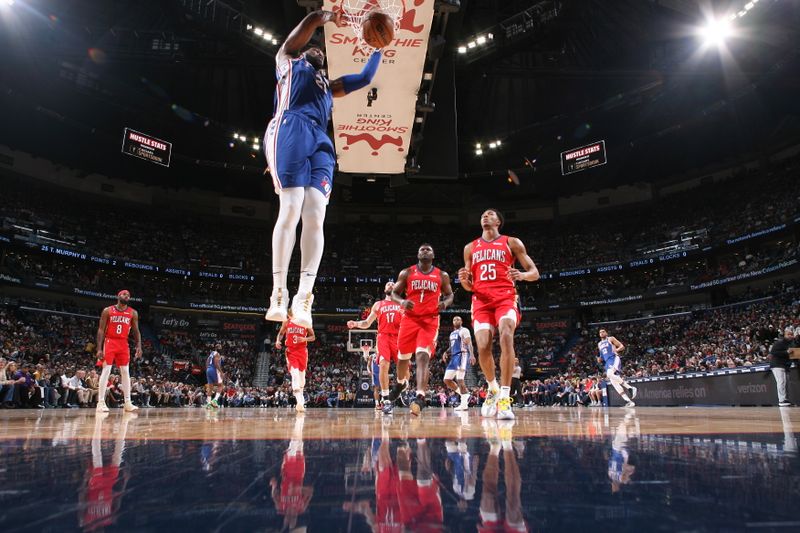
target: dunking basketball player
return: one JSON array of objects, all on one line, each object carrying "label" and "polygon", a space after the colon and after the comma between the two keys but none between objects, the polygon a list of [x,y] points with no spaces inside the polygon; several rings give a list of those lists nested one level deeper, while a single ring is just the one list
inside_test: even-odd
[{"label": "dunking basketball player", "polygon": [[[626,402],[625,407],[634,407],[635,403],[631,400],[637,395],[637,389],[625,381],[621,375],[621,361],[618,355],[623,352],[625,347],[621,342],[614,337],[609,336],[606,329],[600,329],[598,347],[599,354],[597,359],[599,364],[604,364],[607,377],[616,391]],[[626,393],[626,389],[630,392],[630,396]]]},{"label": "dunking basketball player", "polygon": [[449,389],[459,391],[460,397],[460,404],[453,410],[458,411],[468,411],[468,404],[470,395],[464,381],[467,364],[474,365],[476,361],[472,351],[472,341],[470,333],[467,328],[462,327],[462,318],[456,315],[453,319],[453,329],[449,337],[449,346],[443,356],[444,363],[449,355],[450,360],[445,371],[444,382]]},{"label": "dunking basketball player", "polygon": [[129,370],[130,354],[128,338],[131,329],[134,334],[135,346],[135,358],[139,359],[142,355],[142,345],[141,336],[138,326],[138,313],[128,305],[130,298],[130,291],[123,289],[118,292],[116,305],[106,307],[101,314],[97,335],[97,361],[103,361],[103,366],[98,386],[98,397],[96,411],[101,412],[109,412],[105,402],[105,395],[112,366],[116,363],[120,371],[124,402],[124,410],[129,412],[139,409],[131,402],[131,383]]},{"label": "dunking basketball player", "polygon": [[308,359],[308,351],[307,344],[316,340],[314,329],[302,327],[294,321],[293,314],[290,309],[287,321],[283,323],[279,331],[275,345],[276,349],[280,350],[283,345],[282,340],[285,336],[287,366],[291,377],[292,392],[296,400],[296,412],[301,413],[305,411],[304,389]]},{"label": "dunking basketball player", "polygon": [[326,208],[332,189],[335,154],[334,147],[326,132],[332,105],[331,97],[340,97],[367,86],[373,78],[381,61],[381,52],[374,51],[361,73],[343,76],[329,83],[323,69],[325,57],[320,47],[307,47],[314,32],[328,22],[343,25],[342,14],[319,10],[307,15],[291,33],[279,50],[276,58],[278,78],[275,113],[266,130],[264,144],[268,166],[281,204],[272,237],[273,289],[265,319],[282,322],[286,320],[289,295],[287,284],[288,269],[295,242],[296,228],[301,218],[303,222],[301,238],[301,269],[299,287],[292,303],[295,324],[303,327],[312,328],[313,288],[324,247],[323,224]]},{"label": "dunking basketball player", "polygon": [[426,405],[425,396],[429,381],[429,369],[430,355],[434,353],[439,324],[439,313],[452,304],[454,296],[449,275],[433,265],[434,251],[430,244],[424,243],[418,248],[418,264],[401,271],[392,292],[392,299],[403,307],[404,315],[398,334],[398,344],[397,383],[389,397],[391,404],[407,389],[410,372],[410,357],[416,353],[416,397],[410,405],[411,412],[417,416]]},{"label": "dunking basketball player", "polygon": [[[459,270],[459,279],[464,289],[473,292],[472,301],[473,330],[475,334],[481,368],[488,382],[489,391],[481,409],[481,416],[503,419],[513,419],[514,415],[511,409],[510,390],[515,366],[514,334],[521,318],[517,300],[515,285],[517,281],[538,281],[539,271],[519,239],[499,234],[503,224],[502,214],[495,209],[488,209],[481,215],[482,236],[465,246],[464,253],[465,266]],[[499,330],[501,383],[498,388],[495,365],[492,350],[492,342],[495,329]],[[515,262],[519,262],[522,270],[514,268]]]},{"label": "dunking basketball player", "polygon": [[389,400],[389,370],[392,362],[398,363],[398,336],[401,320],[403,316],[403,309],[400,304],[392,300],[392,292],[396,286],[393,282],[387,282],[384,288],[385,298],[374,303],[367,318],[360,321],[347,321],[347,328],[367,329],[378,319],[377,356],[379,371],[379,380],[383,412],[388,415],[392,413],[393,402]]},{"label": "dunking basketball player", "polygon": [[[206,392],[207,398],[206,407],[218,408],[220,397],[223,391],[223,375],[222,370],[223,358],[219,352],[221,348],[221,344],[216,344],[214,348],[210,353],[207,359],[206,378],[207,376]],[[216,394],[213,393],[216,388]]]}]

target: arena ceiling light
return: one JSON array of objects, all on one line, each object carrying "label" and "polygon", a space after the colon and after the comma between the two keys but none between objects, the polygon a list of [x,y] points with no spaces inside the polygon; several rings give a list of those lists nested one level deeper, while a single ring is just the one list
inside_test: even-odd
[{"label": "arena ceiling light", "polygon": [[459,46],[457,50],[459,54],[465,54],[472,50],[486,47],[493,42],[494,38],[493,33],[487,33],[478,35],[464,44]]},{"label": "arena ceiling light", "polygon": [[711,46],[711,45],[719,47],[723,45],[726,41],[733,33],[733,28],[730,20],[725,18],[720,18],[716,19],[712,18],[699,30],[699,35],[703,38],[705,46]]},{"label": "arena ceiling light", "polygon": [[261,27],[250,24],[247,24],[246,27],[247,31],[252,32],[255,36],[260,38],[267,43],[274,45],[278,44],[277,40],[272,33],[268,31]]}]

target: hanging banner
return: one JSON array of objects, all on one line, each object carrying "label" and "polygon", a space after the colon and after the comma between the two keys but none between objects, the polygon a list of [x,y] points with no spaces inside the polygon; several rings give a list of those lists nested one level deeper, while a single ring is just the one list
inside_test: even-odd
[{"label": "hanging banner", "polygon": [[[334,100],[333,113],[333,132],[339,171],[353,173],[397,174],[404,173],[416,111],[417,95],[422,79],[435,0],[402,0],[404,5],[399,29],[390,45],[383,49],[383,59],[371,84],[360,90]],[[344,75],[361,72],[369,56],[358,44],[358,39],[350,27],[339,28],[332,24],[325,24],[325,35],[329,77],[332,81]],[[342,0],[324,0],[324,10],[341,10]]]}]

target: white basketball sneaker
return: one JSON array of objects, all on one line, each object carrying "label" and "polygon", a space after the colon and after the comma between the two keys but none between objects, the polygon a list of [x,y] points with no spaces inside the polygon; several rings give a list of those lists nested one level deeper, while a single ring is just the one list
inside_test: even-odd
[{"label": "white basketball sneaker", "polygon": [[514,420],[515,416],[512,410],[511,405],[511,398],[506,397],[498,400],[497,405],[497,420]]},{"label": "white basketball sneaker", "polygon": [[292,321],[301,327],[312,328],[312,317],[311,313],[314,297],[312,293],[303,294],[299,293],[293,297],[291,309],[292,313]]},{"label": "white basketball sneaker", "polygon": [[499,393],[499,391],[493,393],[490,389],[481,407],[481,416],[488,418],[494,418],[497,413],[497,396]]},{"label": "white basketball sneaker", "polygon": [[127,412],[133,412],[138,410],[138,407],[133,404],[130,402],[126,402],[124,405],[124,411]]},{"label": "white basketball sneaker", "polygon": [[98,402],[96,407],[96,411],[102,413],[107,413],[109,412],[109,408],[107,406],[105,402]]},{"label": "white basketball sneaker", "polygon": [[287,320],[288,313],[289,291],[286,289],[274,289],[271,297],[270,298],[270,305],[264,318],[269,321],[282,322]]}]

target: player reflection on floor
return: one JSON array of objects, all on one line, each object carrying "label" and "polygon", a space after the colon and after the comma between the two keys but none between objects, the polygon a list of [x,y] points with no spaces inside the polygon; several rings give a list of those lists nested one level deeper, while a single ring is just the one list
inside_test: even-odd
[{"label": "player reflection on floor", "polygon": [[629,484],[634,473],[635,473],[636,467],[630,464],[630,456],[628,448],[628,442],[631,437],[638,437],[639,433],[638,429],[639,425],[638,420],[633,409],[629,409],[623,418],[619,423],[612,436],[611,447],[608,466],[608,474],[611,484],[611,490],[612,494],[616,494],[620,492],[623,485]]},{"label": "player reflection on floor", "polygon": [[[79,521],[81,528],[85,531],[93,531],[111,526],[115,523],[121,507],[123,497],[130,477],[130,470],[122,467],[126,438],[130,421],[136,418],[136,414],[129,412],[123,413],[118,427],[115,432],[114,449],[110,465],[104,466],[102,450],[102,439],[104,423],[110,414],[97,412],[95,420],[95,426],[91,444],[92,459],[87,472],[87,478],[79,497]],[[118,485],[120,473],[122,474],[122,484]],[[114,426],[111,421],[106,426]]]},{"label": "player reflection on floor", "polygon": [[291,531],[298,529],[298,519],[306,512],[313,495],[313,486],[304,486],[306,465],[303,447],[303,436],[304,414],[298,414],[293,428],[291,440],[283,458],[280,481],[274,477],[270,479],[271,496],[275,504],[276,510],[279,514],[284,516],[283,527]]},{"label": "player reflection on floor", "polygon": [[[482,476],[482,492],[480,502],[480,522],[477,528],[479,532],[527,532],[528,528],[522,512],[520,495],[521,491],[521,480],[520,471],[512,439],[513,420],[504,420],[484,419],[482,423],[485,436],[490,448]],[[505,506],[500,505],[498,487],[500,469],[500,457],[502,451],[504,465],[505,497]]]}]

